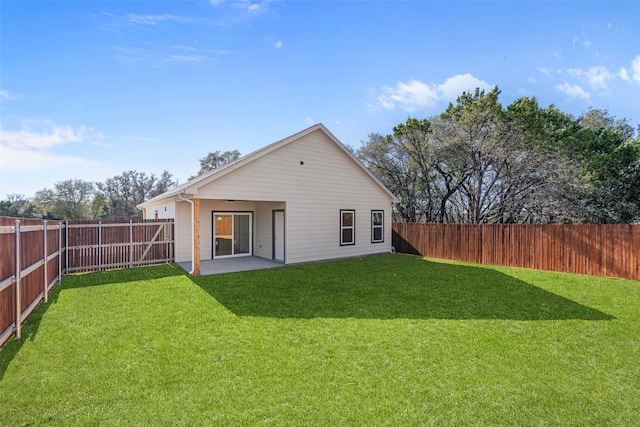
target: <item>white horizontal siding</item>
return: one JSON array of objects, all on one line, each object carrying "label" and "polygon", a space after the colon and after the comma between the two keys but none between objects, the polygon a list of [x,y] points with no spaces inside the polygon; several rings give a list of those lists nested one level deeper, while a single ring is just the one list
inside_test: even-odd
[{"label": "white horizontal siding", "polygon": [[192,232],[191,219],[191,205],[187,202],[178,202],[176,205],[176,216],[174,228],[175,230],[175,256],[177,262],[184,262],[191,261]]},{"label": "white horizontal siding", "polygon": [[270,203],[258,202],[255,207],[254,216],[254,233],[253,235],[254,243],[253,247],[254,255],[264,258],[271,259],[272,257],[272,221]]},{"label": "white horizontal siding", "polygon": [[[212,259],[212,245],[213,239],[212,218],[213,212],[253,212],[253,255],[272,259],[272,210],[277,209],[285,209],[285,202],[254,202],[238,201],[231,203],[226,200],[205,200],[200,200],[200,260],[207,260]],[[191,262],[191,205],[187,202],[179,202],[177,213],[180,219],[176,221],[176,261],[181,262]]]},{"label": "white horizontal siding", "polygon": [[173,200],[169,200],[165,199],[153,204],[147,206],[144,210],[144,219],[155,219],[155,214],[157,210],[158,213],[158,219],[175,219],[175,203]]},{"label": "white horizontal siding", "polygon": [[[385,252],[391,249],[391,198],[320,131],[316,131],[219,178],[207,186],[200,188],[196,197],[241,200],[283,200],[287,202],[285,229],[286,237],[285,258],[287,263],[293,263]],[[254,251],[261,256],[270,257],[271,247],[271,212],[265,212],[255,218],[256,225],[261,225],[256,233]],[[340,246],[340,209],[356,209],[356,245]],[[371,244],[371,209],[385,210],[385,242]]]}]

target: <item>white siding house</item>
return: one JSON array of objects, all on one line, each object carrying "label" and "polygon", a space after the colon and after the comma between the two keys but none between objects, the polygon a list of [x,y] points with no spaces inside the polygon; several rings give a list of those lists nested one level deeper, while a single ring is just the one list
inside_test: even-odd
[{"label": "white siding house", "polygon": [[398,199],[374,176],[320,123],[198,177],[138,206],[144,210],[145,218],[175,218],[176,262],[192,261],[193,274],[199,274],[199,261],[234,256],[253,256],[279,260],[287,264],[390,252],[391,248],[391,208]]}]

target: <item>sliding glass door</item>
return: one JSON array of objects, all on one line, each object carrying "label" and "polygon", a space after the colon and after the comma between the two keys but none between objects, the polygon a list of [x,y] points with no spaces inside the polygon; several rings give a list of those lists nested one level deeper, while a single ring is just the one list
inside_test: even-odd
[{"label": "sliding glass door", "polygon": [[243,256],[251,255],[252,251],[252,213],[226,213],[213,213],[214,258],[220,257]]}]

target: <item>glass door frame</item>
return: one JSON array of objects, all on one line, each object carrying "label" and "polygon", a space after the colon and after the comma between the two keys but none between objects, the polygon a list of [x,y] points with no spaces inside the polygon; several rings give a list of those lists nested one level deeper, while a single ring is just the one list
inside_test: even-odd
[{"label": "glass door frame", "polygon": [[[251,256],[253,255],[253,211],[212,211],[212,259],[216,259]],[[225,255],[216,255],[216,216],[231,216],[231,224],[232,228],[231,233],[232,238],[231,247],[231,254]],[[236,244],[235,246],[234,236],[235,232],[235,220],[236,216],[248,216],[249,220],[249,230],[248,239],[249,249],[247,253],[234,253]]]}]

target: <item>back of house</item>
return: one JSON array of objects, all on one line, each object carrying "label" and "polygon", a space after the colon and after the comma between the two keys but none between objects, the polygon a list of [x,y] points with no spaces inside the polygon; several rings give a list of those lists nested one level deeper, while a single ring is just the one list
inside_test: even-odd
[{"label": "back of house", "polygon": [[279,260],[288,264],[389,252],[391,248],[391,208],[398,199],[352,155],[321,123],[277,142],[192,180],[139,206],[144,209],[146,218],[160,218],[174,216],[176,228],[176,261],[189,261],[194,257],[204,260],[238,256],[254,256]]}]

